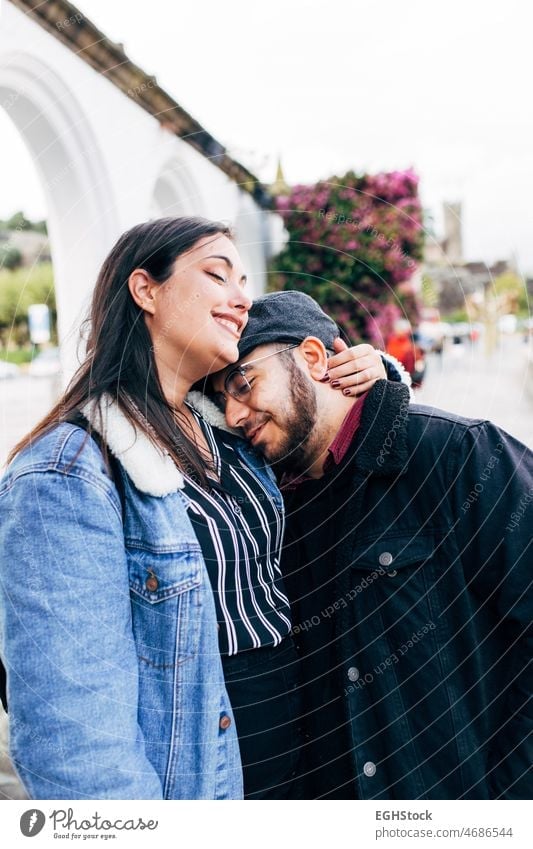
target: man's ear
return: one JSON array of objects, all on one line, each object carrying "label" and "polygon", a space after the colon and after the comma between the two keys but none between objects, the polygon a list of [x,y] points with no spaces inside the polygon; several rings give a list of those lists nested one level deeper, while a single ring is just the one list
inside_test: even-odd
[{"label": "man's ear", "polygon": [[299,346],[297,350],[305,361],[310,375],[314,380],[319,381],[323,378],[327,369],[327,362],[328,358],[326,349],[322,341],[316,337],[308,336]]},{"label": "man's ear", "polygon": [[160,284],[157,284],[144,269],[138,268],[131,273],[128,282],[128,287],[131,295],[136,304],[143,310],[151,315],[155,313],[156,292]]}]

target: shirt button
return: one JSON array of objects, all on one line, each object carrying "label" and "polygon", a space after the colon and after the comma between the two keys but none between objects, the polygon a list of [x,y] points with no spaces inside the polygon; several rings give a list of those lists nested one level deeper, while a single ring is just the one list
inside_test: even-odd
[{"label": "shirt button", "polygon": [[231,725],[231,718],[227,715],[222,715],[220,719],[219,724],[220,729],[224,731],[228,729]]},{"label": "shirt button", "polygon": [[383,566],[388,566],[392,563],[393,559],[392,553],[388,552],[382,552],[379,556],[379,564]]},{"label": "shirt button", "polygon": [[360,675],[359,670],[355,667],[350,667],[348,670],[347,675],[349,680],[353,682],[357,681]]},{"label": "shirt button", "polygon": [[364,764],[363,769],[364,774],[368,777],[372,777],[375,775],[376,771],[376,765],[372,762],[369,761]]},{"label": "shirt button", "polygon": [[157,591],[159,584],[157,577],[153,574],[147,578],[145,584],[146,588],[151,592]]}]

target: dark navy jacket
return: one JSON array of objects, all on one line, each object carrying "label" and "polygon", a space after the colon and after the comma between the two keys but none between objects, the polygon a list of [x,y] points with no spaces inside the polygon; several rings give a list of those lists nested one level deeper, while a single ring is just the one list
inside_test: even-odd
[{"label": "dark navy jacket", "polygon": [[[367,396],[350,466],[354,482],[337,524],[337,543],[330,559],[336,578],[335,620],[338,679],[351,734],[351,759],[356,796],[366,799],[448,799],[529,798],[533,790],[531,773],[533,710],[531,699],[533,528],[533,455],[526,447],[489,422],[468,419],[409,402],[407,387],[380,380]],[[293,622],[298,622],[297,600],[305,591],[305,572],[301,570],[299,588],[290,582],[295,603]],[[305,649],[305,629],[300,629],[299,641]]]}]

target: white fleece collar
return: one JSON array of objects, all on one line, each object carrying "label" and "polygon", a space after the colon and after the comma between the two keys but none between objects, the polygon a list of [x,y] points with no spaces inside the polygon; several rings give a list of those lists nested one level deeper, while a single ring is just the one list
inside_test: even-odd
[{"label": "white fleece collar", "polygon": [[224,415],[214,403],[214,402],[201,392],[197,391],[192,391],[188,393],[186,400],[201,416],[213,426],[230,433],[237,435],[241,435],[239,431],[233,429],[228,426]]},{"label": "white fleece collar", "polygon": [[[104,438],[109,449],[125,470],[137,489],[151,496],[162,497],[185,487],[183,476],[166,450],[160,447],[143,432],[134,427],[119,406],[116,400],[105,393],[99,401],[94,400],[86,404],[81,411],[96,432]],[[221,429],[234,433],[226,424],[224,416],[218,409],[214,403],[200,392],[194,391],[187,396],[188,403],[213,425]]]},{"label": "white fleece collar", "polygon": [[122,465],[136,487],[141,491],[152,496],[161,497],[176,491],[184,486],[183,476],[168,453],[154,444],[145,434],[134,427],[120,408],[116,400],[106,393],[99,401],[92,401],[85,405],[81,411],[96,432],[104,438],[110,451]]}]

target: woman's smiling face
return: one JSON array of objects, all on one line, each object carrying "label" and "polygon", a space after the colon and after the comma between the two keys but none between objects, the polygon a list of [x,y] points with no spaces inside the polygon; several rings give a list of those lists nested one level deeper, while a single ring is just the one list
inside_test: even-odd
[{"label": "woman's smiling face", "polygon": [[152,339],[156,361],[166,369],[172,368],[191,384],[208,374],[217,371],[238,359],[238,342],[248,320],[248,312],[252,302],[245,292],[246,277],[240,257],[232,241],[224,235],[203,237],[188,251],[177,257],[171,276],[162,284],[145,285],[150,294],[146,300],[137,292],[138,301],[145,311],[146,320]]}]

